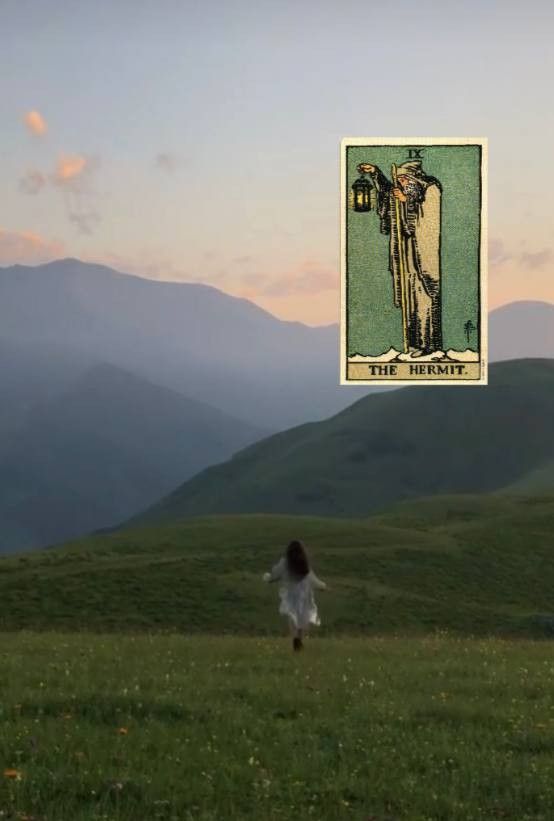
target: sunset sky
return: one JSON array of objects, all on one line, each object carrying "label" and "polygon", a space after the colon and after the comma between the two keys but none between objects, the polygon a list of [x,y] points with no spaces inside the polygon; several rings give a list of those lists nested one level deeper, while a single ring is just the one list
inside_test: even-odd
[{"label": "sunset sky", "polygon": [[489,138],[490,308],[518,299],[554,299],[551,196],[554,182],[554,116],[552,104],[554,5],[545,1],[392,2],[222,0],[209,4],[169,1],[2,0],[3,70],[0,76],[0,168],[3,190],[0,202],[0,265],[41,262],[69,255],[153,278],[203,282],[252,300],[282,318],[322,324],[339,320],[339,145],[343,136],[484,136]]}]

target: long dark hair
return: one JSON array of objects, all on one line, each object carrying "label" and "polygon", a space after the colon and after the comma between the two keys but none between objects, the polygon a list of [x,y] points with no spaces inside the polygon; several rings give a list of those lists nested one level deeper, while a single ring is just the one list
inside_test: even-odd
[{"label": "long dark hair", "polygon": [[293,540],[288,546],[286,552],[286,558],[287,568],[290,574],[299,578],[303,578],[309,573],[310,569],[308,557],[304,545],[299,540]]}]

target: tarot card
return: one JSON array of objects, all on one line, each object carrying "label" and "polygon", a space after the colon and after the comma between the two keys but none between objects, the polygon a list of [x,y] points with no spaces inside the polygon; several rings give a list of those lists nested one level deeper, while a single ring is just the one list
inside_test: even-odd
[{"label": "tarot card", "polygon": [[341,147],[341,384],[487,385],[487,325],[486,300],[487,250],[487,140],[483,138],[344,138]]}]

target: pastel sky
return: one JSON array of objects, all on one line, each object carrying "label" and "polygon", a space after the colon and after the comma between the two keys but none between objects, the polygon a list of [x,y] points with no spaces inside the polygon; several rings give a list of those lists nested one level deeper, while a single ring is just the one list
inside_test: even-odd
[{"label": "pastel sky", "polygon": [[342,136],[485,136],[489,138],[490,308],[518,299],[554,299],[551,192],[554,188],[554,110],[552,104],[554,5],[546,0],[396,1],[392,3],[316,0],[222,0],[210,3],[166,1],[2,0],[2,71],[0,75],[0,171],[3,187],[0,205],[0,264],[36,263],[68,255],[154,278],[203,282],[251,299],[282,318],[322,324],[339,320],[339,147]]}]

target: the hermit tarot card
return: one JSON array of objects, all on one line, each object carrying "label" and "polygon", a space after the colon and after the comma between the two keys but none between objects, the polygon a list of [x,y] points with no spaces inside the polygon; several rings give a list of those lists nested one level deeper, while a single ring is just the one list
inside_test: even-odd
[{"label": "the hermit tarot card", "polygon": [[341,145],[341,384],[401,384],[464,385],[487,384],[487,319],[486,308],[487,236],[487,140],[483,138],[344,138]]}]

